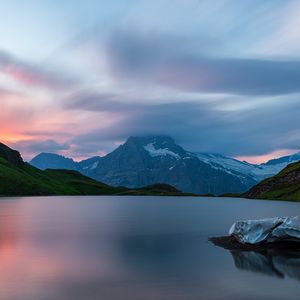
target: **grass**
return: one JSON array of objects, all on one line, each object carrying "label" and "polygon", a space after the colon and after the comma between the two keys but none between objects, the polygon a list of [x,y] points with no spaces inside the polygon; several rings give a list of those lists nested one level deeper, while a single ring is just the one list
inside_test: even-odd
[{"label": "grass", "polygon": [[173,196],[195,196],[195,194],[189,193],[184,193],[180,191],[171,185],[158,183],[159,184],[155,184],[140,188],[134,189],[129,189],[126,191],[120,193],[120,194],[125,195],[141,195],[152,196],[150,195],[159,196],[166,196],[164,195]]},{"label": "grass", "polygon": [[266,179],[253,188],[248,192],[246,194],[247,197],[252,197],[251,194],[255,193],[255,198],[264,199],[283,200],[296,201],[300,201],[300,180],[297,179],[300,173],[300,162],[296,162],[289,165],[276,175],[272,177]]}]

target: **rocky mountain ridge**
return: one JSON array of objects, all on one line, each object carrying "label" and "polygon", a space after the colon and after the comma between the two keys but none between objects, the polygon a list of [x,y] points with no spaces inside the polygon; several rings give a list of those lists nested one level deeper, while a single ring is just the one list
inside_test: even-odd
[{"label": "rocky mountain ridge", "polygon": [[3,144],[0,144],[0,196],[31,196],[54,195],[164,195],[187,195],[169,185],[157,184],[151,186],[138,189],[130,189],[123,187],[113,187],[85,176],[78,172],[73,170],[53,169],[40,170],[23,161],[19,152],[12,149]]},{"label": "rocky mountain ridge", "polygon": [[[70,168],[78,171],[87,176],[114,186],[122,185],[131,188],[135,188],[159,182],[169,184],[183,191],[199,194],[221,194],[225,192],[242,192],[247,190],[257,182],[250,176],[237,170],[230,170],[224,167],[220,168],[213,166],[195,153],[189,152],[174,142],[173,138],[166,136],[150,136],[146,137],[130,137],[126,142],[110,153],[103,157],[97,157],[71,165]],[[33,159],[30,163],[35,166],[41,168],[53,168],[51,164],[40,163],[39,160],[45,154],[41,154]],[[61,157],[63,167],[70,161]]]}]

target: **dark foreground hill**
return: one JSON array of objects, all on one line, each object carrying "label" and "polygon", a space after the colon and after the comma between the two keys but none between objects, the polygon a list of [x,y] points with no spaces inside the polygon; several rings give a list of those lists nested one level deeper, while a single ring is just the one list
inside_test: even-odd
[{"label": "dark foreground hill", "polygon": [[300,162],[296,162],[289,165],[276,175],[272,177],[268,178],[264,180],[260,183],[252,188],[246,193],[242,195],[248,198],[259,199],[274,199],[287,200],[300,201]]},{"label": "dark foreground hill", "polygon": [[181,192],[168,185],[157,185],[136,190],[131,190],[127,188],[110,186],[87,177],[76,171],[64,170],[40,170],[23,161],[21,155],[16,151],[11,149],[5,145],[0,143],[0,196],[25,196],[48,195],[121,195],[125,194],[140,195],[183,195]]}]

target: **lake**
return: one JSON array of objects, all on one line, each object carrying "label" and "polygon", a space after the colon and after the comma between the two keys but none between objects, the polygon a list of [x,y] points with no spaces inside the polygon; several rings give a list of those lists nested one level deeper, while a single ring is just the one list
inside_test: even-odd
[{"label": "lake", "polygon": [[155,300],[201,300],[224,299],[233,300],[300,299],[300,256],[296,253],[288,256],[276,253],[267,255],[250,252],[244,253],[228,251],[213,245],[208,241],[208,237],[226,234],[232,223],[239,219],[246,219],[300,214],[300,203],[222,198],[167,197],[58,197],[4,198],[0,199],[0,299],[11,300]]}]

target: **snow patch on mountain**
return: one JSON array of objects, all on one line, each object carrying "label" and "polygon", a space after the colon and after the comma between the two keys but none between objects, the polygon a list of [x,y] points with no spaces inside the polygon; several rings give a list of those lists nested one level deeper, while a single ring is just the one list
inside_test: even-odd
[{"label": "snow patch on mountain", "polygon": [[160,148],[156,149],[154,146],[154,143],[150,143],[146,145],[145,144],[144,148],[149,154],[152,157],[165,156],[169,155],[177,159],[177,160],[180,159],[180,155],[171,151],[167,148]]},{"label": "snow patch on mountain", "polygon": [[278,173],[282,170],[289,164],[294,161],[290,161],[292,162],[287,162],[271,165],[264,164],[260,165],[255,165],[255,166],[252,171],[252,172],[258,179],[259,180],[272,176]]},{"label": "snow patch on mountain", "polygon": [[82,168],[84,170],[92,170],[96,169],[99,163],[99,161],[97,161],[92,164]]},{"label": "snow patch on mountain", "polygon": [[223,156],[219,154],[207,153],[196,153],[197,157],[202,161],[208,164],[215,169],[223,170],[230,174],[240,177],[247,176],[251,177],[258,182],[266,178],[274,175],[278,173],[288,165],[289,163],[294,162],[299,160],[299,156],[295,156],[287,158],[282,162],[278,158],[278,161],[273,160],[272,164],[268,163],[257,165],[248,163],[244,161],[240,161],[233,158]]},{"label": "snow patch on mountain", "polygon": [[96,169],[99,163],[98,161],[94,163],[93,163],[91,167],[89,168],[92,169]]},{"label": "snow patch on mountain", "polygon": [[197,157],[202,161],[208,164],[215,169],[226,171],[226,172],[231,174],[234,172],[240,173],[245,175],[249,175],[253,169],[254,165],[252,165],[246,162],[242,162],[235,159],[223,156],[219,154],[209,153],[196,153]]}]

